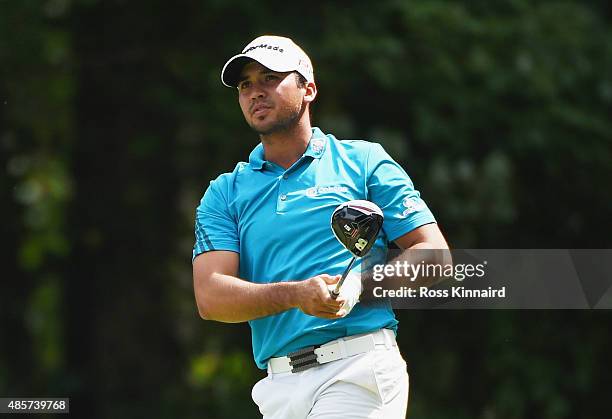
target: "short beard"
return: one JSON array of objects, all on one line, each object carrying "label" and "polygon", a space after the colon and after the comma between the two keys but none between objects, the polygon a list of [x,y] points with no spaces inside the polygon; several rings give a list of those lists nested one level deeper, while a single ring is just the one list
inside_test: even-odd
[{"label": "short beard", "polygon": [[292,111],[291,110],[290,114],[278,121],[276,123],[264,130],[258,129],[252,125],[250,125],[255,132],[261,136],[291,131],[295,126],[302,116],[304,112],[306,107],[302,104],[298,110]]}]

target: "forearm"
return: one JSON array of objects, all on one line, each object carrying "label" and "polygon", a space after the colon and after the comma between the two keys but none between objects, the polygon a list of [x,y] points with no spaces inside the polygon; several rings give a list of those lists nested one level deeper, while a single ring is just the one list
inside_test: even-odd
[{"label": "forearm", "polygon": [[228,275],[213,273],[206,282],[196,286],[195,293],[199,312],[202,318],[223,322],[232,323],[242,322],[278,313],[296,307],[295,294],[296,282],[281,282],[266,284],[253,283]]}]

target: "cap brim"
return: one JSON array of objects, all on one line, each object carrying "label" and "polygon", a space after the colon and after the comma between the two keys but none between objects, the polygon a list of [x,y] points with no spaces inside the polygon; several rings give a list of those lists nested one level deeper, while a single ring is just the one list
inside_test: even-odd
[{"label": "cap brim", "polygon": [[223,84],[228,87],[237,87],[238,81],[242,68],[248,63],[255,60],[254,59],[243,54],[239,54],[229,59],[222,69],[221,78]]},{"label": "cap brim", "polygon": [[259,54],[251,53],[250,55],[244,54],[238,54],[228,60],[222,70],[221,77],[223,84],[229,87],[237,87],[241,72],[245,65],[252,61],[256,61],[265,67],[273,71],[282,72],[295,71],[296,67],[292,63],[288,63],[281,60],[275,60],[265,56],[259,56]]}]

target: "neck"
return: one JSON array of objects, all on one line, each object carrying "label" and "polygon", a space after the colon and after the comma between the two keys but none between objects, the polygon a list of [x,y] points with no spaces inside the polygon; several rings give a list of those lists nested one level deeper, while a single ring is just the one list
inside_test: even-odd
[{"label": "neck", "polygon": [[306,149],[312,135],[312,129],[308,119],[302,118],[295,124],[284,130],[265,135],[259,135],[264,148],[264,155],[266,160],[277,164],[286,169],[295,163],[302,156]]}]

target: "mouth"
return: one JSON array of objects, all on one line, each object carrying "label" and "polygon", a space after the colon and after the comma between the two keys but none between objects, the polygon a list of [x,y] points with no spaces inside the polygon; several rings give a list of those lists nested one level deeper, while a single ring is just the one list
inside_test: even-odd
[{"label": "mouth", "polygon": [[271,109],[271,107],[266,105],[260,104],[256,105],[251,109],[251,115],[257,117],[255,116],[260,116],[264,114],[269,110]]}]

